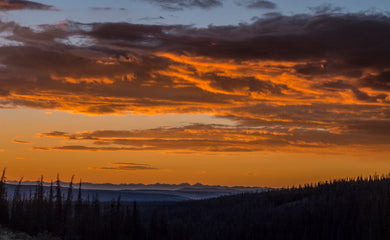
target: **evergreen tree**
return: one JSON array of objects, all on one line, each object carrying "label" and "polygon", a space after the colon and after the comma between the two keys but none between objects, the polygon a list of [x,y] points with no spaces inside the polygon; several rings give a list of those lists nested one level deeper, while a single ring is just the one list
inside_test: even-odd
[{"label": "evergreen tree", "polygon": [[54,193],[53,184],[53,180],[51,180],[50,184],[49,193],[47,201],[47,213],[48,215],[47,220],[48,218],[47,226],[47,230],[50,232],[54,231],[55,227],[55,218],[56,216],[54,206]]},{"label": "evergreen tree", "polygon": [[142,230],[141,223],[137,206],[136,202],[134,200],[133,204],[133,208],[131,216],[130,226],[131,232],[131,238],[134,240],[138,240],[142,239]]},{"label": "evergreen tree", "polygon": [[64,212],[64,223],[65,239],[72,239],[73,233],[74,235],[72,228],[73,219],[72,218],[73,213],[72,211],[73,191],[73,185],[74,175],[72,175],[69,185],[67,194],[67,198],[65,203]]},{"label": "evergreen tree", "polygon": [[24,215],[23,208],[23,201],[21,195],[21,185],[23,180],[23,176],[19,181],[18,184],[15,189],[14,192],[12,203],[11,214],[11,220],[10,218],[11,227],[17,229],[21,229],[22,227],[21,221],[22,221],[21,217]]},{"label": "evergreen tree", "polygon": [[61,235],[63,232],[63,226],[64,222],[63,215],[62,197],[61,188],[61,184],[59,176],[59,174],[57,174],[56,187],[56,193],[55,210],[56,234]]},{"label": "evergreen tree", "polygon": [[36,190],[34,195],[34,199],[32,201],[32,207],[33,205],[32,211],[33,217],[32,215],[33,220],[33,224],[32,228],[33,233],[36,234],[42,231],[43,231],[46,226],[46,220],[47,214],[45,213],[44,192],[43,180],[43,176],[41,176],[41,178],[37,181]]}]

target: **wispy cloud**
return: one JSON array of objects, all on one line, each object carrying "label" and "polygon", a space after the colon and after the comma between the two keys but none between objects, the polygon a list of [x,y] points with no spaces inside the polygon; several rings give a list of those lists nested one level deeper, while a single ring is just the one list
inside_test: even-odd
[{"label": "wispy cloud", "polygon": [[109,7],[94,7],[90,8],[91,10],[98,11],[106,11],[113,10],[113,8]]},{"label": "wispy cloud", "polygon": [[67,146],[47,147],[33,147],[30,149],[35,150],[39,150],[46,151],[50,150],[65,151],[131,151],[150,150],[156,150],[156,148],[146,147],[146,148],[126,147],[91,147],[79,145],[67,145]]},{"label": "wispy cloud", "polygon": [[19,10],[25,9],[40,10],[49,10],[53,9],[52,6],[47,5],[31,1],[21,0],[0,0],[0,11]]},{"label": "wispy cloud", "polygon": [[60,135],[55,132],[42,133],[40,136],[64,138],[68,143],[85,142],[93,146],[74,145],[46,148],[38,147],[32,148],[38,150],[69,150],[104,151],[139,151],[192,152],[244,152],[294,150],[314,149],[355,147],[367,146],[372,149],[376,145],[390,144],[389,121],[375,121],[357,122],[345,121],[338,126],[304,128],[300,127],[290,127],[273,125],[249,128],[242,126],[233,127],[229,126],[197,124],[178,128],[162,128],[142,130],[122,131],[115,131],[103,130],[77,133],[73,134],[67,133]]},{"label": "wispy cloud", "polygon": [[324,4],[317,6],[313,7],[309,7],[310,10],[316,14],[328,14],[339,13],[343,11],[344,9],[341,7],[334,6],[330,4]]},{"label": "wispy cloud", "polygon": [[276,9],[277,7],[277,5],[273,2],[265,0],[246,0],[242,1],[236,1],[236,4],[239,6],[244,6],[251,9],[268,9],[268,10],[272,9]]},{"label": "wispy cloud", "polygon": [[90,9],[90,10],[95,11],[110,11],[115,10],[124,11],[128,9],[124,8],[120,8],[104,7],[93,7],[91,8]]},{"label": "wispy cloud", "polygon": [[32,144],[32,142],[20,140],[12,140],[13,143],[24,144]]},{"label": "wispy cloud", "polygon": [[91,167],[88,169],[101,170],[122,170],[129,171],[148,170],[158,170],[158,168],[155,168],[148,164],[129,163],[123,162],[113,162],[115,163],[110,163],[106,166],[98,167]]},{"label": "wispy cloud", "polygon": [[175,11],[184,10],[190,8],[195,8],[208,9],[216,7],[219,7],[223,5],[222,0],[142,0],[160,6],[162,9],[170,11]]}]

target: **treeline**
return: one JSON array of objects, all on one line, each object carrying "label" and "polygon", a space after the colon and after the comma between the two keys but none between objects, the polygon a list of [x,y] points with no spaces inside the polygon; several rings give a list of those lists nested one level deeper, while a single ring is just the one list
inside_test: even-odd
[{"label": "treeline", "polygon": [[[36,235],[40,233],[46,233],[68,240],[94,239],[99,240],[118,239],[140,240],[149,239],[147,232],[135,202],[131,204],[121,202],[120,198],[116,199],[109,203],[103,203],[99,201],[98,196],[92,196],[83,201],[82,197],[81,181],[76,192],[76,194],[73,187],[73,176],[68,188],[65,189],[60,186],[60,180],[58,176],[56,182],[51,184],[48,192],[45,192],[42,176],[38,182],[34,193],[21,195],[22,178],[19,182],[14,191],[12,199],[7,199],[5,169],[0,180],[0,224],[12,230],[25,232],[31,235]],[[77,197],[72,195],[77,194]]]},{"label": "treeline", "polygon": [[160,214],[167,219],[168,231],[172,239],[211,240],[252,240],[256,239],[263,240],[355,240],[379,240],[390,239],[390,175],[380,177],[376,175],[372,177],[364,178],[338,180],[260,193],[248,193],[199,201],[183,202],[173,206],[160,209]]},{"label": "treeline", "polygon": [[333,239],[338,240],[352,239],[359,240],[390,239],[390,175],[387,176],[339,180],[259,193],[246,193],[238,195],[198,201],[188,201],[179,203],[153,204],[140,208],[137,204],[121,202],[119,198],[109,203],[100,202],[96,196],[82,200],[81,182],[77,190],[73,190],[73,178],[68,188],[61,188],[59,177],[45,193],[42,177],[38,182],[34,193],[22,196],[20,190],[22,179],[15,189],[12,199],[7,199],[6,194],[5,173],[3,172],[0,183],[0,224],[10,229],[21,231],[34,235],[40,233],[48,233],[63,239],[126,240],[233,240],[278,239],[289,240],[323,240]]}]

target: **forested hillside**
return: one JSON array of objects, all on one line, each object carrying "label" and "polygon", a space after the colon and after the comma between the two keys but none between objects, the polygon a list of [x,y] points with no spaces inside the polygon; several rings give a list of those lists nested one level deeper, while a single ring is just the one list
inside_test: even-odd
[{"label": "forested hillside", "polygon": [[[135,203],[123,202],[118,198],[109,203],[101,203],[96,195],[86,200],[81,198],[81,184],[78,190],[74,191],[72,182],[65,192],[59,185],[59,178],[47,193],[42,186],[43,180],[38,181],[35,191],[28,195],[21,195],[19,189],[15,189],[12,199],[7,199],[4,172],[0,182],[0,220],[2,226],[12,230],[25,232],[34,236],[43,233],[65,239],[98,239],[165,240],[196,240],[219,239],[223,240],[236,239],[242,240],[251,239],[336,239],[363,239],[390,239],[390,176],[338,180],[293,188],[256,193],[247,193],[198,201],[186,201],[178,203],[159,203],[139,205]],[[73,202],[73,193],[77,196]]]},{"label": "forested hillside", "polygon": [[340,180],[295,188],[259,193],[237,195],[202,201],[185,202],[160,210],[161,215],[167,220],[167,225],[173,239],[238,239],[242,240],[249,239],[279,239],[283,240],[294,239],[322,239],[326,240],[365,239],[390,239],[390,178],[377,176],[366,179]]}]

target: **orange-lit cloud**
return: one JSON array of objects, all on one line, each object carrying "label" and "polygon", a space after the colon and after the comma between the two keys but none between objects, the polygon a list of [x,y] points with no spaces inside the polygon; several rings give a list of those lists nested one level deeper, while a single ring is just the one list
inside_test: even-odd
[{"label": "orange-lit cloud", "polygon": [[[336,130],[327,128],[291,128],[270,126],[258,128],[236,127],[232,127],[220,125],[193,125],[176,128],[165,128],[125,131],[115,131],[103,130],[77,133],[73,134],[62,132],[51,132],[39,134],[42,137],[52,137],[65,139],[70,145],[51,147],[33,147],[34,150],[52,150],[93,151],[151,151],[180,152],[188,152],[192,153],[201,152],[244,152],[271,151],[310,150],[343,147],[338,150],[342,150],[348,147],[353,148],[367,146],[367,149],[375,149],[378,144],[380,149],[385,145],[390,145],[389,130],[380,131],[389,122],[381,122],[375,121],[362,124],[350,123]],[[79,145],[73,145],[76,141]]]},{"label": "orange-lit cloud", "polygon": [[88,169],[101,170],[123,170],[128,171],[147,170],[158,170],[158,168],[155,168],[148,164],[131,163],[121,162],[113,162],[115,163],[110,163],[106,166],[98,167],[91,167]]},{"label": "orange-lit cloud", "polygon": [[[1,28],[13,34],[5,36],[6,40],[21,42],[18,46],[0,45],[0,108],[24,107],[49,110],[56,110],[95,115],[108,114],[207,114],[232,120],[236,123],[236,129],[230,129],[224,126],[191,127],[118,132],[104,132],[108,136],[95,136],[104,133],[99,131],[73,134],[50,132],[41,136],[63,137],[68,141],[87,141],[89,145],[75,145],[52,147],[33,147],[41,150],[136,151],[140,150],[189,151],[257,151],[293,148],[327,148],[331,146],[381,146],[390,144],[388,136],[390,125],[390,86],[389,82],[390,18],[382,14],[329,14],[311,15],[261,17],[253,23],[234,26],[210,26],[205,28],[177,25],[166,26],[123,23],[102,23],[84,24],[67,21],[55,26],[43,26],[40,32],[12,23],[1,23]],[[65,40],[75,36],[90,40],[89,44],[77,45]]]},{"label": "orange-lit cloud", "polygon": [[12,140],[13,143],[24,144],[32,144],[32,142],[20,140]]}]

